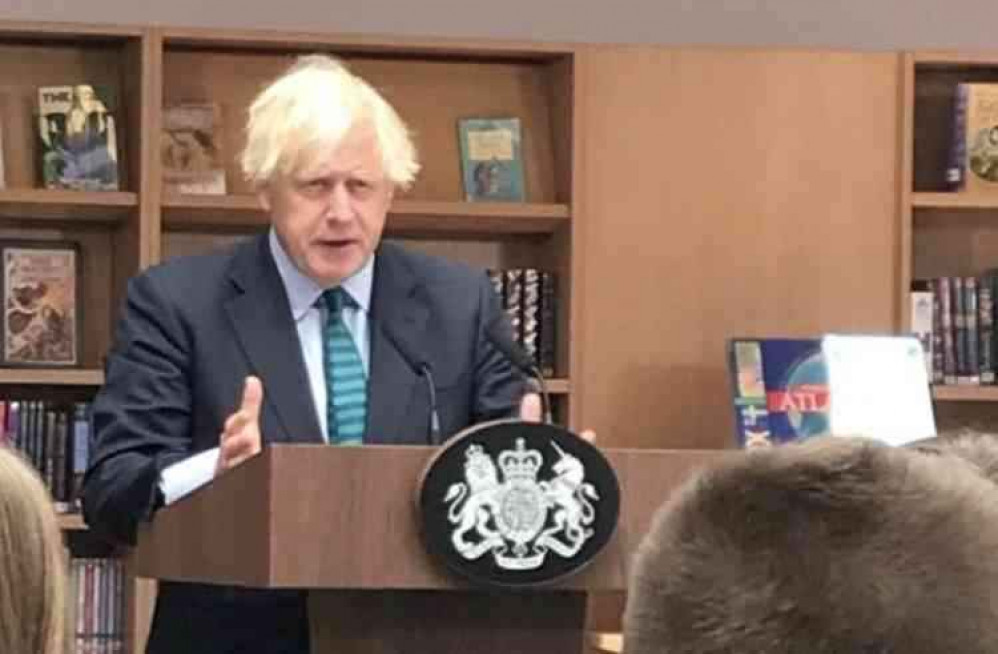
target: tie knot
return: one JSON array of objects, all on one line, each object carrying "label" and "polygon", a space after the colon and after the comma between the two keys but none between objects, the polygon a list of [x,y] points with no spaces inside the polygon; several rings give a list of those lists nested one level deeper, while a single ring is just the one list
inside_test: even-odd
[{"label": "tie knot", "polygon": [[332,315],[339,315],[343,307],[351,307],[355,305],[355,302],[348,292],[341,287],[336,287],[323,291],[322,298],[325,303],[327,308]]}]

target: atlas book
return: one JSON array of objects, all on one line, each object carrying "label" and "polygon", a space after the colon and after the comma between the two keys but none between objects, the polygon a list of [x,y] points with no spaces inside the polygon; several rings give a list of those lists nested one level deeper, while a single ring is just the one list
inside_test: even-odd
[{"label": "atlas book", "polygon": [[766,447],[829,434],[829,397],[827,368],[823,357],[821,339],[765,338],[735,338],[728,341],[728,362],[733,394],[737,444],[744,448]]},{"label": "atlas book", "polygon": [[83,84],[41,87],[38,91],[38,123],[41,159],[41,178],[45,188],[90,191],[113,191],[119,189],[119,180],[115,100],[109,88]]},{"label": "atlas book", "polygon": [[219,105],[211,103],[180,103],[164,106],[161,142],[161,156],[164,186],[168,191],[184,194],[209,195],[224,195],[226,191],[225,169],[222,162],[221,127],[221,114]]},{"label": "atlas book", "polygon": [[459,135],[464,192],[467,201],[502,201],[525,202],[524,167],[522,157],[522,143],[521,124],[519,118],[468,118],[459,120]]}]

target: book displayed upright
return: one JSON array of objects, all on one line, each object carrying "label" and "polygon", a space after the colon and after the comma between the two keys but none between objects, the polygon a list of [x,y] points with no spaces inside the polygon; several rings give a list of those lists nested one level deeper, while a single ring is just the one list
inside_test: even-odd
[{"label": "book displayed upright", "polygon": [[947,182],[953,190],[973,192],[989,192],[998,190],[998,83],[961,83],[957,85],[954,103],[954,113],[949,165],[947,169]]},{"label": "book displayed upright", "polygon": [[746,448],[770,446],[829,433],[829,406],[828,375],[819,339],[765,338],[735,338],[728,341],[728,361],[732,387],[738,446]]},{"label": "book displayed upright", "polygon": [[221,129],[221,114],[219,105],[210,103],[184,103],[167,105],[163,110],[161,142],[160,148],[164,187],[168,190],[183,194],[212,195],[224,195],[226,191],[225,169],[222,162]]},{"label": "book displayed upright", "polygon": [[521,126],[519,118],[467,118],[459,121],[459,133],[462,173],[466,201],[525,201],[524,170],[521,148],[522,144]]},{"label": "book displayed upright", "polygon": [[95,87],[88,84],[77,84],[70,86],[45,86],[38,89],[38,124],[41,158],[41,179],[45,188],[91,191],[111,191],[119,189],[119,176],[114,101],[109,89]]}]

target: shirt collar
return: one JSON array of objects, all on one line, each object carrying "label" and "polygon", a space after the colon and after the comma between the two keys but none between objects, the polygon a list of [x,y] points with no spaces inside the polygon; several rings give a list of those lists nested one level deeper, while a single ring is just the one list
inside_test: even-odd
[{"label": "shirt collar", "polygon": [[[286,291],[294,320],[299,321],[314,305],[324,289],[312,279],[300,271],[286,252],[277,237],[275,229],[271,228],[269,232],[269,245],[280,276]],[[373,281],[374,258],[373,254],[357,272],[341,282],[340,286],[349,293],[362,311],[366,314],[369,310]]]}]

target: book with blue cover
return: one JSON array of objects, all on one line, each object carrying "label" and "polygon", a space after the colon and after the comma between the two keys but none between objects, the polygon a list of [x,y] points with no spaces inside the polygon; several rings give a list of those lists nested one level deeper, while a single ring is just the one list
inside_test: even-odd
[{"label": "book with blue cover", "polygon": [[467,118],[459,120],[459,135],[463,183],[466,201],[504,201],[525,202],[524,169],[521,149],[522,141],[520,120],[516,118]]},{"label": "book with blue cover", "polygon": [[733,392],[737,442],[743,448],[764,447],[830,434],[828,372],[822,353],[822,339],[760,338],[735,338],[728,341],[728,356]]}]

